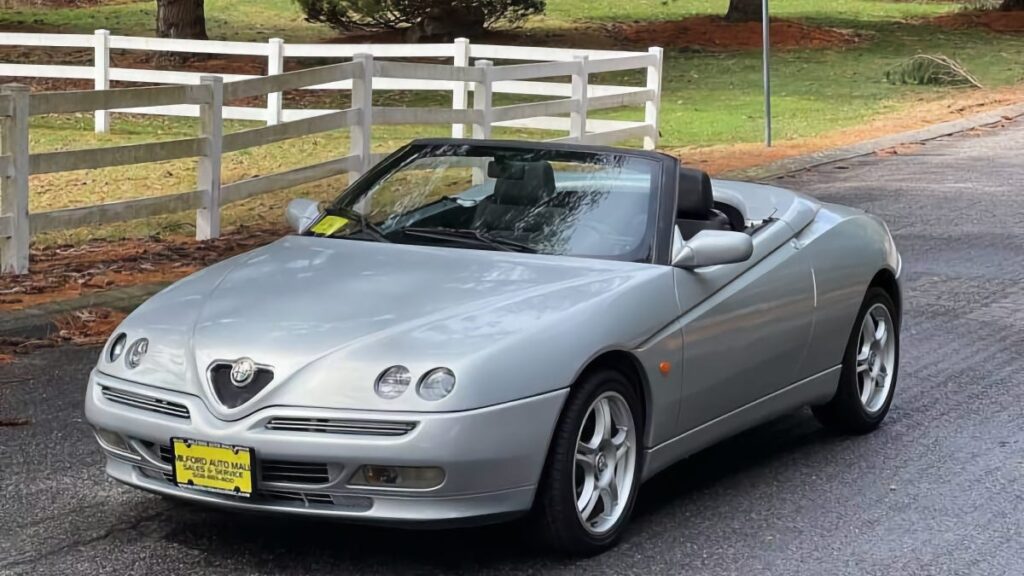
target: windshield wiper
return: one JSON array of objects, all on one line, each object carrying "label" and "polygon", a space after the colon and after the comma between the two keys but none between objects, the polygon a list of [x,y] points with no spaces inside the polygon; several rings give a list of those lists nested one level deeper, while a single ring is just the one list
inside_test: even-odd
[{"label": "windshield wiper", "polygon": [[365,215],[355,210],[345,207],[337,206],[328,209],[328,213],[334,212],[344,217],[356,220],[360,226],[361,230],[366,232],[375,239],[382,242],[390,243],[392,242],[378,226],[368,221]]},{"label": "windshield wiper", "polygon": [[494,237],[482,231],[470,229],[410,227],[399,230],[405,234],[415,236],[445,240],[451,240],[489,246],[498,250],[513,252],[536,253],[537,249],[521,243],[506,239]]}]

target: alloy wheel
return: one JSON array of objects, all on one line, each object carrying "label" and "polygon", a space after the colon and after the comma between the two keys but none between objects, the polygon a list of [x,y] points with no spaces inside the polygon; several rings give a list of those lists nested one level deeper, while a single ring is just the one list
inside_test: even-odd
[{"label": "alloy wheel", "polygon": [[637,448],[635,422],[627,401],[618,392],[610,391],[599,395],[589,407],[577,437],[573,477],[577,513],[582,524],[587,531],[596,535],[604,534],[616,526],[625,511],[632,488],[637,458]]},{"label": "alloy wheel", "polygon": [[858,392],[861,403],[869,414],[877,414],[886,403],[892,385],[896,356],[895,327],[889,310],[882,303],[877,303],[869,309],[862,322],[856,359],[856,367]]}]

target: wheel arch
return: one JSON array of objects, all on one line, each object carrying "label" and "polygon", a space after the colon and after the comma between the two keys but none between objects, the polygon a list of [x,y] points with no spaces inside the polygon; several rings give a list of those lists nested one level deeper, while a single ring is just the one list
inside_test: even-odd
[{"label": "wheel arch", "polygon": [[624,350],[608,350],[593,358],[585,367],[581,374],[595,369],[610,369],[621,373],[631,384],[640,402],[642,410],[640,415],[642,433],[637,435],[646,441],[649,423],[648,416],[651,412],[649,382],[641,361],[633,354]]},{"label": "wheel arch", "polygon": [[869,284],[868,289],[877,287],[885,291],[893,301],[896,307],[896,323],[899,324],[902,318],[903,308],[902,293],[895,274],[887,268],[883,268],[876,273]]}]

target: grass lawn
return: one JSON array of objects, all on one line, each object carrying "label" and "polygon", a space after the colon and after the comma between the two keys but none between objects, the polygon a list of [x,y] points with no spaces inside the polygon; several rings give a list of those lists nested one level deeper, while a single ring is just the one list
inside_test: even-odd
[{"label": "grass lawn", "polygon": [[[939,53],[959,59],[988,88],[1018,84],[1024,76],[1024,35],[1000,34],[977,28],[952,30],[929,23],[928,18],[960,9],[956,3],[939,1],[859,0],[825,3],[818,0],[772,0],[774,16],[820,26],[855,31],[860,40],[852,46],[778,51],[774,56],[774,109],[777,140],[805,138],[860,125],[883,114],[910,112],[917,103],[958,94],[954,89],[887,85],[883,78],[884,70],[916,53]],[[670,49],[666,59],[661,129],[664,147],[699,147],[756,142],[762,137],[761,52]],[[38,210],[186,190],[194,187],[194,161],[185,161],[32,177],[31,208]],[[555,34],[570,46],[587,44],[595,25],[642,21],[665,21],[725,12],[727,0],[548,0],[548,14],[529,23],[528,31],[538,37]],[[296,42],[328,41],[338,36],[328,28],[304,22],[292,0],[247,0],[242,11],[237,0],[205,0],[210,38],[260,41],[277,36]],[[92,7],[67,9],[28,8],[0,10],[0,30],[86,32],[105,27],[117,34],[150,35],[154,26],[155,2],[119,2]],[[110,136],[94,136],[88,115],[35,118],[31,134],[33,151],[96,146],[194,135],[194,120],[117,116]],[[346,133],[325,134],[229,155],[224,162],[225,183],[333,157],[347,150]],[[224,223],[280,221],[281,202],[300,193],[324,198],[335,194],[342,183],[327,181],[298,190],[254,199],[228,209]],[[181,229],[190,225],[192,216],[184,215],[95,230],[45,235],[44,242]],[[412,136],[445,134],[444,127],[387,127],[374,131],[374,148],[387,151]],[[423,95],[380,94],[377,101],[384,106],[404,102],[446,103],[444,94]],[[638,118],[638,110],[602,112],[603,117]],[[591,30],[590,36],[581,33],[575,43],[574,30]]]}]

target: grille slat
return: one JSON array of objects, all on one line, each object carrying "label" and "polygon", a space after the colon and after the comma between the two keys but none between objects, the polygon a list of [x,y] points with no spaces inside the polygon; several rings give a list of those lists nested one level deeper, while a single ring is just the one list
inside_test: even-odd
[{"label": "grille slat", "polygon": [[189,419],[190,415],[188,408],[184,405],[136,393],[110,387],[102,386],[101,391],[104,398],[111,402],[139,409],[158,413],[178,418]]},{"label": "grille slat", "polygon": [[262,461],[260,465],[260,477],[263,482],[272,482],[298,484],[327,484],[330,480],[330,473],[327,464],[321,463],[310,463],[279,461]]},{"label": "grille slat", "polygon": [[284,431],[318,433],[383,436],[400,436],[410,433],[416,426],[415,422],[356,420],[315,419],[301,418],[285,418],[279,417],[270,419],[266,425],[267,429]]}]

